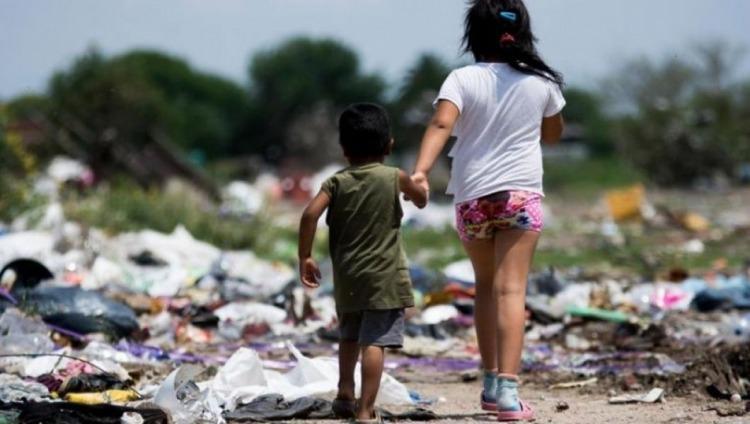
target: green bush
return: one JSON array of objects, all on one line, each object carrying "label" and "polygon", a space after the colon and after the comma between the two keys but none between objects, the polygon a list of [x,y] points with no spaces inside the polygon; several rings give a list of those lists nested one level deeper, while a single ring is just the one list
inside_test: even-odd
[{"label": "green bush", "polygon": [[43,203],[44,199],[34,193],[29,181],[12,177],[6,174],[0,174],[0,221],[9,223],[22,214],[40,207]]},{"label": "green bush", "polygon": [[136,186],[126,184],[100,188],[86,194],[66,193],[64,197],[64,207],[67,218],[95,227],[101,228],[112,234],[149,229],[167,233],[172,232],[178,225],[182,225],[196,238],[226,249],[249,249],[257,247],[272,249],[264,241],[273,237],[269,233],[277,230],[267,224],[266,219],[262,216],[247,218],[224,217],[220,215],[217,207],[196,197],[179,193],[172,194],[157,190],[144,190]]}]

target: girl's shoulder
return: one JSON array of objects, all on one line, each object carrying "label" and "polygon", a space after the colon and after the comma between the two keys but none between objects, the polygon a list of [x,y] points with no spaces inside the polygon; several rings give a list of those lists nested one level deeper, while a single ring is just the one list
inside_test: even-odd
[{"label": "girl's shoulder", "polygon": [[509,65],[504,63],[497,63],[479,62],[467,65],[452,70],[449,77],[450,79],[451,76],[460,80],[463,79],[480,77],[491,78],[504,78],[523,77],[528,75],[518,72]]},{"label": "girl's shoulder", "polygon": [[488,64],[482,63],[474,63],[476,64],[471,64],[459,67],[452,70],[450,74],[463,75],[467,75],[485,72],[489,69]]}]

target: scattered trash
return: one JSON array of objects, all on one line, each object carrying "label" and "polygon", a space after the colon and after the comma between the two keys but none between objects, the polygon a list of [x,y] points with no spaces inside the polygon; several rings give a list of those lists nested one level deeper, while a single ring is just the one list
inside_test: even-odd
[{"label": "scattered trash", "polygon": [[307,397],[302,397],[287,403],[282,395],[274,394],[259,396],[249,403],[241,406],[232,412],[225,414],[224,418],[233,421],[271,421],[301,419],[331,419],[335,418],[329,401]]},{"label": "scattered trash", "polygon": [[165,412],[159,409],[145,407],[139,408],[110,405],[84,405],[65,402],[27,402],[17,403],[0,403],[0,411],[17,413],[17,422],[24,423],[67,424],[73,423],[82,424],[121,424],[124,416],[132,417],[134,413],[140,415],[144,424],[169,424],[169,419]]},{"label": "scattered trash", "polygon": [[716,412],[718,416],[723,417],[741,417],[750,414],[750,402],[745,404],[737,403],[739,404],[721,405],[713,405],[708,407],[707,410]]},{"label": "scattered trash", "polygon": [[558,383],[551,386],[550,385],[550,389],[560,389],[579,388],[587,386],[595,385],[599,380],[595,377],[589,379],[562,383]]},{"label": "scattered trash", "polygon": [[661,402],[664,394],[664,390],[659,388],[655,388],[648,392],[649,393],[642,394],[624,395],[612,397],[609,400],[609,404],[641,403],[650,403]]},{"label": "scattered trash", "polygon": [[620,323],[632,322],[634,318],[626,313],[619,311],[610,311],[597,308],[570,306],[566,311],[570,316],[590,319],[594,319]]},{"label": "scattered trash", "polygon": [[[52,201],[39,210],[38,226],[30,215],[0,229],[0,406],[0,424],[6,415],[21,422],[187,423],[331,418],[329,398],[337,389],[337,314],[331,295],[332,272],[322,260],[322,288],[309,292],[299,287],[294,263],[270,260],[252,251],[225,251],[196,238],[180,225],[170,233],[147,230],[112,235],[66,221],[62,204]],[[702,389],[722,403],[718,413],[739,414],[749,396],[750,355],[744,348],[750,336],[750,269],[750,262],[740,268],[735,257],[714,262],[709,271],[674,265],[640,247],[639,233],[667,229],[662,248],[669,258],[703,253],[721,237],[745,237],[744,217],[717,216],[705,210],[678,212],[648,204],[643,186],[636,186],[605,194],[606,211],[591,211],[594,221],[574,225],[571,239],[581,235],[612,257],[611,265],[599,267],[575,266],[542,270],[529,276],[526,305],[528,314],[523,364],[524,376],[554,390],[577,389],[589,393],[609,384],[608,390],[623,390],[627,395],[611,396],[610,404],[658,402],[664,394]],[[403,350],[388,356],[377,405],[398,405],[400,414],[382,413],[387,420],[432,420],[441,418],[421,407],[440,401],[409,391],[402,382],[461,382],[478,385],[479,355],[474,326],[475,277],[471,263],[452,247],[426,246],[409,265],[417,307],[407,310]],[[269,176],[265,183],[233,182],[223,190],[221,216],[246,217],[263,213],[283,195],[284,182]],[[452,206],[435,204],[420,212],[405,206],[405,227],[443,230],[452,225]],[[56,166],[55,179],[80,183],[82,170],[61,161]],[[280,239],[273,248],[273,258],[294,257],[294,244]],[[307,195],[311,178],[298,178],[288,197]],[[623,272],[615,263],[620,259],[642,265],[643,273]],[[555,403],[557,413],[571,409],[566,401]],[[662,387],[643,394],[632,394],[655,385]],[[547,248],[567,250],[567,241]],[[356,391],[361,389],[356,369]],[[448,266],[430,268],[432,262]]]},{"label": "scattered trash", "polygon": [[49,396],[49,392],[46,386],[42,384],[24,380],[16,376],[7,374],[0,374],[0,402],[4,403],[41,401]]},{"label": "scattered trash", "polygon": [[65,400],[72,403],[89,405],[106,404],[119,404],[141,399],[138,393],[132,390],[107,390],[107,391],[92,393],[69,393],[65,396]]},{"label": "scattered trash", "polygon": [[606,193],[606,200],[610,215],[616,221],[621,221],[640,216],[642,207],[645,201],[645,188],[641,185],[637,185],[632,187],[619,190],[610,191]]},{"label": "scattered trash", "polygon": [[692,212],[686,212],[688,213],[681,214],[678,218],[681,225],[687,230],[695,233],[699,233],[704,232],[710,229],[710,222],[704,217],[696,213]]}]

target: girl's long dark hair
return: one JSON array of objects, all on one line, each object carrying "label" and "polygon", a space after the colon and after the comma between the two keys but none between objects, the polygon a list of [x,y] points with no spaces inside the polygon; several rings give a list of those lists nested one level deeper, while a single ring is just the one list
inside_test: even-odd
[{"label": "girl's long dark hair", "polygon": [[540,76],[562,86],[564,82],[563,77],[559,72],[547,65],[537,52],[535,45],[536,39],[532,32],[530,17],[523,0],[471,0],[465,19],[465,33],[463,39],[464,50],[473,54],[476,61],[499,62],[504,62],[520,72]]}]

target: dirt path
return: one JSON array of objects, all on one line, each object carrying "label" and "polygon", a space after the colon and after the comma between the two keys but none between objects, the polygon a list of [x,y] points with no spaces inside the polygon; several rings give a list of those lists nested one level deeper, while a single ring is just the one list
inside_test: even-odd
[{"label": "dirt path", "polygon": [[[633,405],[608,405],[606,395],[580,395],[577,390],[551,391],[525,390],[524,395],[536,408],[538,417],[537,422],[542,423],[578,424],[589,423],[623,424],[628,423],[681,423],[685,422],[698,423],[750,423],[750,417],[720,418],[715,411],[706,411],[707,402],[681,398],[667,399],[665,403]],[[414,388],[427,396],[436,396],[442,393],[449,401],[438,403],[434,409],[440,415],[454,415],[454,417],[439,422],[461,422],[494,421],[493,415],[476,414],[476,402],[477,390],[464,384],[450,384],[438,386],[418,386]],[[556,412],[556,407],[559,401],[567,403],[571,409],[561,412]]]},{"label": "dirt path", "polygon": [[[710,402],[703,399],[679,398],[667,398],[664,403],[634,405],[609,405],[605,395],[584,395],[575,390],[542,391],[533,389],[527,389],[522,393],[537,409],[537,423],[574,424],[657,424],[704,423],[731,424],[750,423],[750,415],[743,417],[719,417],[716,412],[707,410]],[[478,389],[472,384],[410,384],[410,388],[415,390],[425,397],[441,397],[445,399],[430,408],[444,419],[431,423],[467,423],[496,422],[493,415],[481,413],[477,406]],[[570,408],[562,412],[556,412],[556,405],[561,401],[566,402]],[[338,421],[322,421],[326,423],[333,423]]]}]

